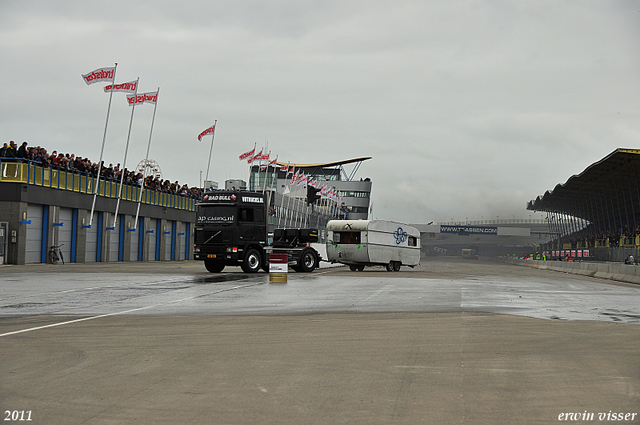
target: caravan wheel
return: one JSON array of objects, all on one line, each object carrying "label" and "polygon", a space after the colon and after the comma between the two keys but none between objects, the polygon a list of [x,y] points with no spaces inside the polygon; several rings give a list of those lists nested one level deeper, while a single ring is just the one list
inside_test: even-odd
[{"label": "caravan wheel", "polygon": [[386,270],[389,271],[398,271],[400,270],[401,262],[397,261],[389,261],[391,262],[386,265]]}]

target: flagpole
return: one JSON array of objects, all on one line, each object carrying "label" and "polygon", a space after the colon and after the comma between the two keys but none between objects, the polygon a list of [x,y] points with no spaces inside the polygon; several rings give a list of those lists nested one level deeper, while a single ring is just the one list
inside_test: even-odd
[{"label": "flagpole", "polygon": [[[305,226],[305,227],[309,227],[311,226],[311,222],[312,216],[315,210],[314,209],[314,205],[312,202],[311,204],[307,202],[307,222]],[[313,182],[311,175],[308,179],[307,184],[307,190],[309,186],[314,187],[312,183],[314,183]]]},{"label": "flagpole", "polygon": [[[261,158],[258,170],[258,183],[259,185],[259,180],[261,172],[262,166],[262,164],[264,160],[265,159]],[[262,193],[264,194],[264,185],[263,183]],[[265,146],[264,151],[266,151],[266,143]],[[265,175],[265,179],[266,181],[266,177]],[[270,157],[270,152],[269,155]],[[262,156],[264,156],[263,154]]]},{"label": "flagpole", "polygon": [[[275,186],[276,186],[276,190],[274,191],[272,191],[273,187],[271,185],[270,187],[270,191],[268,191],[272,194],[274,201],[274,212],[275,210],[275,193],[277,193],[277,180]],[[274,161],[274,165],[273,169],[274,171],[272,175],[272,183],[275,177],[275,173],[277,168],[277,161],[278,155],[276,155],[276,159]],[[277,221],[277,219],[273,221]]]},{"label": "flagpole", "polygon": [[214,126],[212,134],[212,139],[211,144],[209,157],[207,169],[205,177],[205,182],[208,181],[208,176],[210,167],[212,152],[215,134],[215,132],[217,120],[214,120]]},{"label": "flagpole", "polygon": [[139,76],[136,81],[136,86],[134,94],[134,104],[133,102],[128,132],[125,148],[120,179],[120,182],[118,196],[115,213],[114,212],[113,230],[116,227],[117,219],[124,181],[124,172],[126,168],[126,162],[130,140],[130,136],[134,114],[135,109],[137,102],[137,94],[139,82]]},{"label": "flagpole", "polygon": [[[287,205],[285,208],[284,203],[284,197],[283,200],[283,207],[284,219],[284,223],[285,229],[287,226],[287,218],[289,217],[288,210],[288,206],[290,197],[287,195],[291,194],[289,189],[289,194],[286,193],[286,186],[285,189],[282,195],[287,197]],[[290,164],[290,160],[287,165],[287,170],[285,174],[285,181],[289,182],[288,177],[289,168]]]},{"label": "flagpole", "polygon": [[[289,190],[287,202],[287,220],[289,220],[289,225],[292,227],[291,225],[292,221],[291,206],[291,180],[289,180]],[[287,172],[287,177],[289,177],[289,172]]]},{"label": "flagpole", "polygon": [[[302,225],[303,221],[303,203],[301,204],[300,198],[297,197],[299,195],[300,189],[300,183],[296,183],[297,189],[297,193],[296,200],[297,205],[296,212],[296,227],[303,227]],[[301,178],[304,178],[304,172],[302,172]],[[298,226],[298,219],[300,219],[300,225]]]},{"label": "flagpole", "polygon": [[272,176],[272,184],[275,179],[276,181],[276,185],[275,183],[276,189],[276,193],[277,191],[277,181],[276,177],[277,167],[278,164],[277,163],[278,156],[277,154],[275,161],[274,159],[274,164]]},{"label": "flagpole", "polygon": [[263,195],[266,191],[267,179],[268,173],[268,169],[270,161],[270,157],[271,151],[269,151],[268,156],[266,160],[267,164],[266,163],[265,174],[264,182],[263,187],[263,191],[262,189]]},{"label": "flagpole", "polygon": [[[264,195],[264,193],[266,189],[266,182],[268,170],[268,165],[271,151],[269,151],[267,155],[267,159],[266,160],[267,164],[265,170],[265,175],[264,180],[262,193],[263,192]],[[268,141],[266,137],[265,138],[265,152],[268,148]]]},{"label": "flagpole", "polygon": [[248,185],[249,183],[249,190],[251,187],[251,170],[255,155],[255,150],[257,146],[257,141],[254,141],[254,147],[251,156],[249,157],[247,162],[249,166],[249,176],[248,181],[249,179]]},{"label": "flagpole", "polygon": [[[258,185],[259,183],[259,179],[261,171],[262,166],[261,165],[264,160],[264,159],[261,158],[260,163],[260,165],[258,169]],[[263,150],[263,152],[267,150],[268,148],[268,142],[265,136],[265,146]],[[267,163],[267,167],[265,170],[265,184],[266,182],[266,172],[268,169],[268,165]],[[265,186],[263,183],[263,187],[262,191],[263,195],[265,191],[264,186]],[[268,157],[270,157],[270,153],[269,151]],[[264,157],[264,155],[261,156]],[[267,161],[268,163],[268,158]]]},{"label": "flagpole", "polygon": [[89,227],[91,227],[94,213],[97,195],[99,187],[100,178],[102,161],[104,148],[106,139],[107,129],[111,104],[115,83],[115,79],[117,68],[117,63],[115,63],[114,70],[109,99],[107,112],[106,117],[104,130],[102,143],[101,147],[97,180],[94,185],[94,194],[90,216]]},{"label": "flagpole", "polygon": [[298,210],[297,193],[298,188],[297,187],[296,181],[292,179],[293,182],[295,186],[293,187],[291,202],[292,200],[292,218],[291,223],[293,228],[297,227]]},{"label": "flagpole", "polygon": [[[300,198],[296,197],[298,210],[297,212],[296,223],[296,227],[303,227],[304,217],[304,198]],[[296,195],[300,196],[300,191],[302,191],[304,195],[304,189],[300,189],[300,184],[297,184],[298,188],[297,187],[298,194]],[[301,178],[305,178],[304,173],[303,171],[301,177]],[[298,217],[300,222],[299,224],[298,222]]]},{"label": "flagpole", "polygon": [[[254,152],[257,146],[257,142],[258,141],[254,142],[254,146],[253,155],[249,158],[248,162],[249,166],[249,176],[248,181],[249,179],[248,185],[249,183],[249,189],[251,189],[251,178],[252,168],[255,161],[258,155]],[[253,187],[253,191],[257,191],[257,184]],[[259,153],[259,156],[262,156],[262,149]],[[259,165],[258,167],[258,174],[259,172]],[[256,182],[256,183],[260,183],[258,182],[260,181]],[[259,173],[258,176],[259,178]]]},{"label": "flagpole", "polygon": [[[142,196],[144,190],[148,160],[149,155],[152,136],[158,100],[157,102],[157,98],[154,105],[154,109],[152,119],[147,149],[145,159],[143,170],[143,176],[142,183],[140,189],[137,208],[136,214],[133,231],[135,231],[137,228],[138,221],[140,209]],[[160,87],[158,87],[157,95],[159,99],[159,93]]]}]

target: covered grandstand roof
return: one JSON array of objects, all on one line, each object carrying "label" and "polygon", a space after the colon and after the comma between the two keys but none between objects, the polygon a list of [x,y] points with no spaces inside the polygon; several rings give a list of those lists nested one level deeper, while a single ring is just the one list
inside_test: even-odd
[{"label": "covered grandstand roof", "polygon": [[638,184],[638,176],[640,172],[640,150],[618,148],[606,157],[586,168],[582,173],[570,177],[566,183],[557,185],[552,191],[548,191],[543,195],[528,203],[527,210],[554,212],[559,212],[577,217],[581,217],[592,222],[604,220],[608,214],[628,217],[640,213],[640,188]]},{"label": "covered grandstand roof", "polygon": [[349,159],[340,161],[325,163],[308,164],[304,164],[281,162],[277,162],[277,165],[283,166],[285,165],[294,166],[297,168],[323,167],[333,167],[353,163],[360,162],[371,159],[373,157],[361,157],[359,158]]},{"label": "covered grandstand roof", "polygon": [[[310,172],[310,174],[315,175],[333,176],[337,175],[338,177],[343,176],[343,180],[350,181],[353,179],[363,161],[371,159],[373,157],[361,157],[339,161],[324,163],[309,164],[291,163],[277,162],[277,165],[282,166],[289,166],[294,167],[299,170],[304,170],[305,173]],[[347,164],[354,164],[353,171],[347,172],[343,166]]]}]

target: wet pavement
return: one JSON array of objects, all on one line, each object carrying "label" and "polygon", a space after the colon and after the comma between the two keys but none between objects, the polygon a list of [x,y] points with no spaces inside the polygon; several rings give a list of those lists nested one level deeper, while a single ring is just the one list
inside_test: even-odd
[{"label": "wet pavement", "polygon": [[462,311],[507,314],[554,320],[590,320],[640,324],[640,286],[590,278],[496,263],[469,264],[462,262],[450,262],[453,272],[444,270],[441,263],[427,260],[419,267],[396,273],[377,268],[367,269],[363,272],[350,272],[346,268],[320,269],[313,273],[290,273],[286,284],[269,283],[268,273],[246,274],[233,267],[217,275],[206,272],[199,262],[98,265],[102,270],[92,274],[90,265],[38,266],[38,271],[30,271],[28,266],[0,268],[0,317],[51,315],[114,315],[118,314],[157,315],[250,315],[314,314],[332,312],[378,313],[385,312],[429,312]]},{"label": "wet pavement", "polygon": [[289,424],[551,424],[568,415],[592,415],[596,419],[616,413],[616,423],[639,424],[640,416],[640,286],[495,262],[425,259],[420,267],[390,273],[378,267],[355,273],[344,267],[318,270],[312,274],[290,273],[286,284],[269,283],[267,273],[248,275],[233,268],[211,275],[197,262],[0,266],[0,411],[6,419],[28,417],[33,424]]}]

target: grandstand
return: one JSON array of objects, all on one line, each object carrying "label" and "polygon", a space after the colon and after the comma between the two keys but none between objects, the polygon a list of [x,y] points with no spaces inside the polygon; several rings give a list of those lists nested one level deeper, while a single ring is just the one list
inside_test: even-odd
[{"label": "grandstand", "polygon": [[624,261],[630,254],[637,260],[640,246],[640,185],[638,178],[640,167],[640,150],[619,148],[599,161],[586,168],[582,173],[572,176],[563,184],[558,184],[552,191],[548,191],[528,203],[527,210],[548,212],[550,229],[556,236],[552,240],[539,246],[539,250],[547,253],[547,258],[555,259],[613,261]]},{"label": "grandstand", "polygon": [[117,181],[103,178],[99,180],[90,173],[54,167],[26,159],[0,158],[0,264],[25,264],[49,262],[48,252],[52,245],[59,246],[66,262],[76,263],[130,261],[176,261],[192,258],[191,240],[192,226],[195,222],[196,198],[163,191],[158,187],[142,186],[135,184],[119,185]]}]

